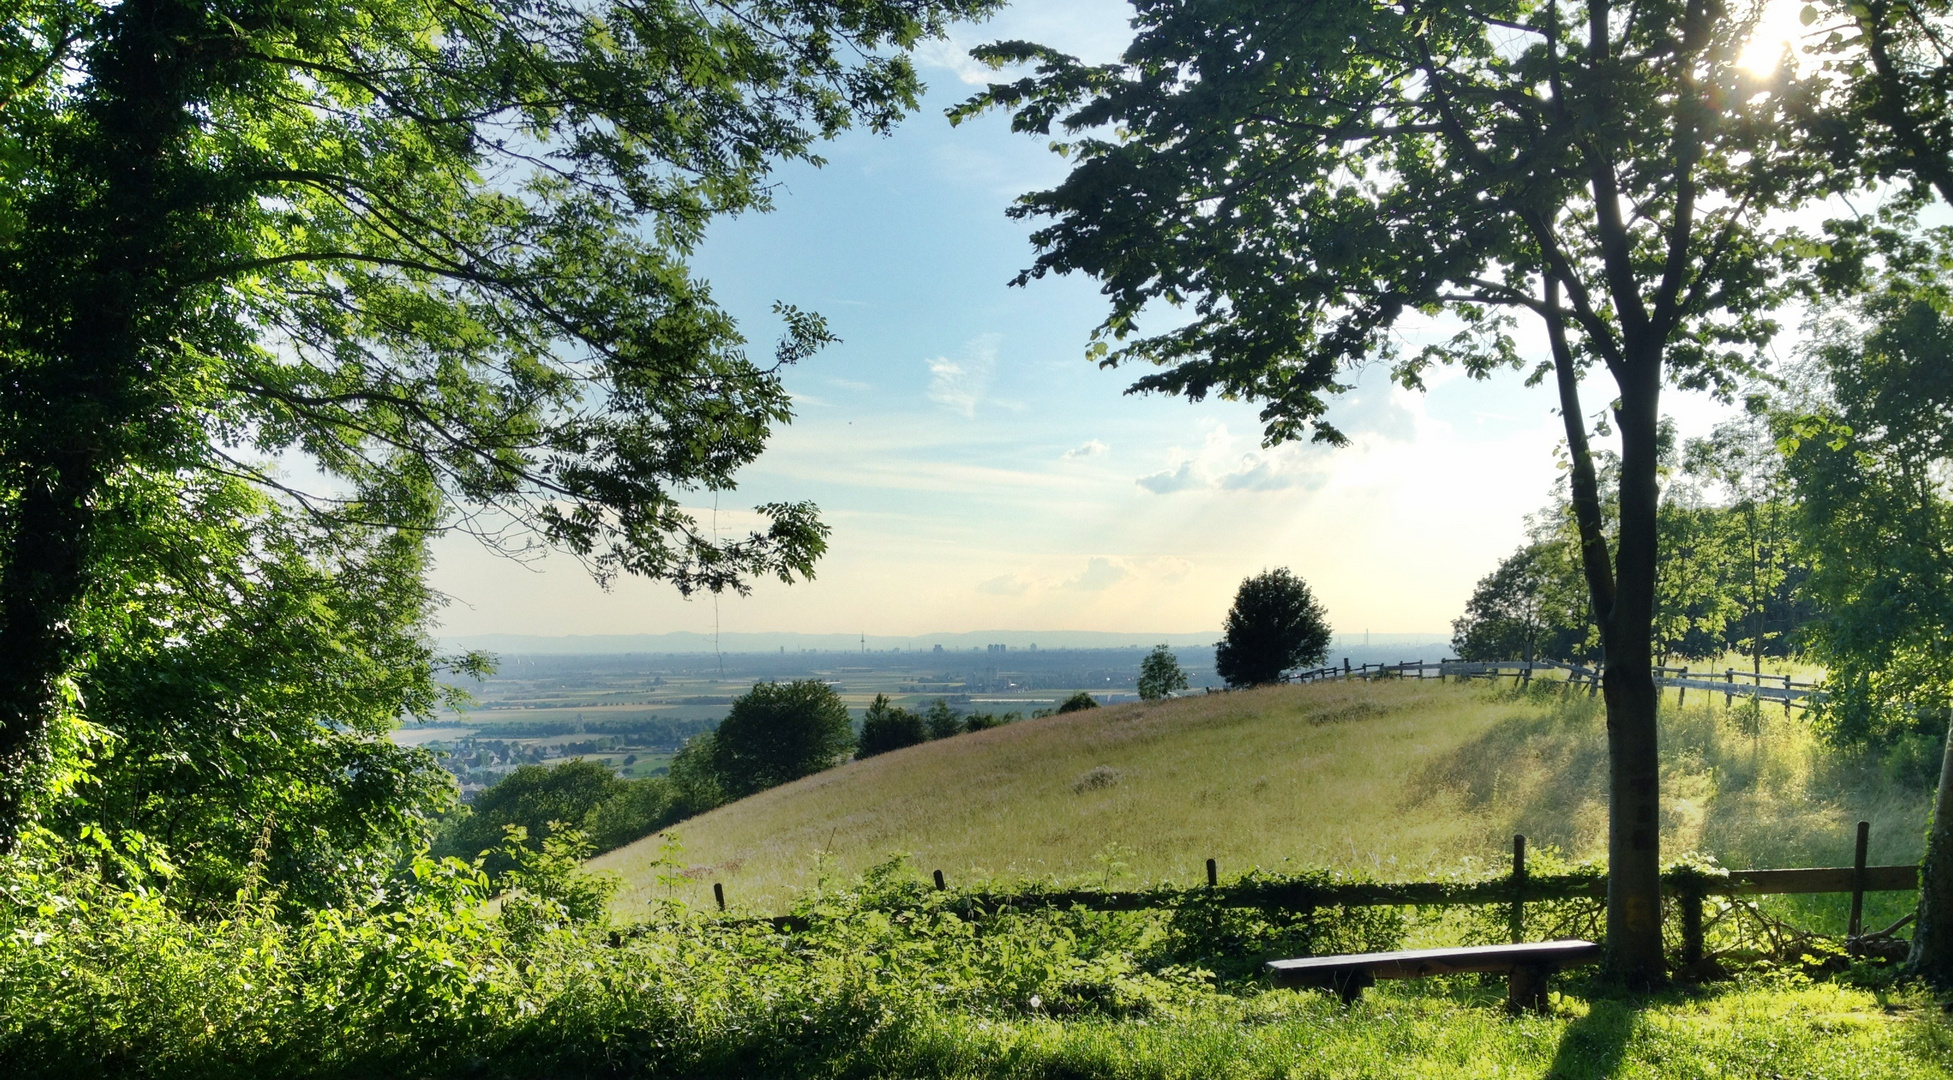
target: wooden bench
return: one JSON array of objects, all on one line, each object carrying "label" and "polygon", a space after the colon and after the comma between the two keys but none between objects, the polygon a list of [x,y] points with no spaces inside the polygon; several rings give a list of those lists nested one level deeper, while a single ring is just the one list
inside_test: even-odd
[{"label": "wooden bench", "polygon": [[1417,950],[1317,957],[1270,961],[1265,966],[1277,987],[1331,989],[1348,1004],[1379,979],[1405,979],[1460,973],[1503,973],[1509,976],[1508,1009],[1544,1011],[1549,977],[1565,968],[1597,962],[1602,957],[1601,945],[1579,939],[1548,942]]}]

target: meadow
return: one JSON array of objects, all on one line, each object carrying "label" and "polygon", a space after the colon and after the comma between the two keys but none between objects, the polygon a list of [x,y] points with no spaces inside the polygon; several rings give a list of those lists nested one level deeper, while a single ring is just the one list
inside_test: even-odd
[{"label": "meadow", "polygon": [[[669,898],[707,906],[716,880],[739,911],[777,913],[824,878],[846,880],[894,854],[906,855],[918,875],[940,868],[957,885],[1024,880],[1097,885],[1191,884],[1204,879],[1204,859],[1215,858],[1225,878],[1251,870],[1343,870],[1382,880],[1476,877],[1503,872],[1513,833],[1527,834],[1535,849],[1571,862],[1604,854],[1605,739],[1599,702],[1543,682],[1528,692],[1415,679],[1268,688],[1119,706],[1026,721],[857,761],[729,805],[596,859],[591,866],[622,877],[613,911],[627,919]],[[1679,709],[1670,695],[1663,716],[1665,859],[1704,854],[1731,868],[1848,864],[1855,821],[1870,820],[1873,863],[1906,863],[1920,859],[1932,777],[1830,750],[1799,715],[1696,697]],[[1826,897],[1777,901],[1822,926],[1840,918],[1840,900]],[[1868,920],[1908,909],[1911,895],[1874,896]],[[654,871],[674,839],[685,868],[682,876]]]}]

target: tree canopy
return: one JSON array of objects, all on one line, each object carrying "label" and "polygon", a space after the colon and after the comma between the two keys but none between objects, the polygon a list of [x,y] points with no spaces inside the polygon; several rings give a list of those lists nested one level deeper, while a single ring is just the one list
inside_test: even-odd
[{"label": "tree canopy", "polygon": [[1307,583],[1284,567],[1249,577],[1242,582],[1224,622],[1224,638],[1216,645],[1215,660],[1216,673],[1231,687],[1246,687],[1277,682],[1285,671],[1319,665],[1325,657],[1332,635],[1325,608],[1317,601]]},{"label": "tree canopy", "polygon": [[463,528],[512,553],[545,544],[575,554],[600,577],[638,573],[690,590],[743,589],[754,576],[806,577],[824,548],[826,531],[809,503],[767,503],[748,535],[717,539],[686,510],[687,494],[728,489],[790,412],[779,371],[833,339],[819,316],[782,304],[780,344],[760,358],[685,261],[714,217],[767,208],[770,171],[851,125],[884,131],[916,104],[919,84],[907,50],[996,0],[729,0],[725,3],[365,0],[312,8],[253,0],[137,0],[111,5],[25,0],[0,30],[0,778],[0,834],[12,836],[25,790],[46,778],[51,724],[82,716],[72,679],[96,658],[81,632],[91,610],[191,588],[169,565],[139,563],[142,534],[220,511],[249,527],[270,513],[238,510],[224,483],[272,500],[299,535],[226,550],[243,575],[271,576],[263,546],[308,548],[316,569],[352,536],[411,546],[444,529]]},{"label": "tree canopy", "polygon": [[855,748],[855,732],[846,706],[832,687],[818,678],[782,683],[760,683],[736,699],[711,738],[711,763],[727,798],[738,798],[806,776],[829,767]]}]

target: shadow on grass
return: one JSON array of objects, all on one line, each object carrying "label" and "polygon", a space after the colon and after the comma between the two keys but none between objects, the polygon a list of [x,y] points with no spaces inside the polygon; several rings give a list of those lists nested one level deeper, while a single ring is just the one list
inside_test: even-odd
[{"label": "shadow on grass", "polygon": [[1545,1076],[1550,1080],[1603,1080],[1617,1076],[1627,1054],[1627,1047],[1648,1000],[1636,997],[1591,997],[1588,1013],[1569,1024],[1560,1040],[1552,1063]]}]

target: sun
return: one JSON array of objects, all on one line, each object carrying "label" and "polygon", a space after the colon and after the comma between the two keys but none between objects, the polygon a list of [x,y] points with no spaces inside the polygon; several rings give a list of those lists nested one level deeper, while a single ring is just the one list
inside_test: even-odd
[{"label": "sun", "polygon": [[1802,0],[1768,0],[1751,36],[1738,58],[1738,65],[1752,74],[1766,76],[1775,72],[1786,47],[1792,47],[1804,31],[1803,12],[1807,4]]}]

